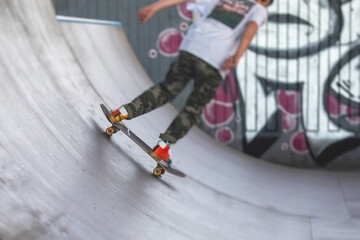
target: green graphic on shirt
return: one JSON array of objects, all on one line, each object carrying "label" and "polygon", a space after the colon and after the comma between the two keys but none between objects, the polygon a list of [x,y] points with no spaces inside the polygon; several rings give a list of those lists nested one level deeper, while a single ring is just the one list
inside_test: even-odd
[{"label": "green graphic on shirt", "polygon": [[255,4],[255,2],[247,0],[221,0],[216,6],[212,12],[208,17],[211,18],[215,19],[219,21],[233,29],[246,17],[251,9]]}]

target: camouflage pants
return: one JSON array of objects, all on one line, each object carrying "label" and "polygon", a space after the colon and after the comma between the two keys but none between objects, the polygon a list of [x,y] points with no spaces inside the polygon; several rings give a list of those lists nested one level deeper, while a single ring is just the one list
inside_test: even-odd
[{"label": "camouflage pants", "polygon": [[165,81],[154,86],[136,98],[128,104],[124,105],[129,114],[129,119],[131,119],[151,111],[173,100],[187,84],[192,79],[194,79],[194,89],[189,97],[185,106],[181,112],[177,116],[166,131],[166,132],[160,135],[160,138],[170,143],[174,143],[185,135],[193,125],[199,123],[201,114],[204,106],[212,99],[222,81],[222,78],[217,69],[211,66],[207,63],[193,55],[186,52],[180,52],[179,57],[175,63],[171,67],[166,77]]}]

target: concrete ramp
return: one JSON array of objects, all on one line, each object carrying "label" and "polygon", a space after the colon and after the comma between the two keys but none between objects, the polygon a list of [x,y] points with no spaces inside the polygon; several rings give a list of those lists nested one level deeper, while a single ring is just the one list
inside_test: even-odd
[{"label": "concrete ramp", "polygon": [[[122,133],[109,138],[103,133],[108,124],[99,107],[100,102],[112,108],[129,101],[152,85],[133,53],[121,27],[78,23],[58,23],[50,0],[2,0],[0,4],[1,35],[0,40],[0,240],[57,239],[232,239],[276,239],[281,240],[360,239],[360,172],[332,172],[303,170],[272,165],[246,156],[220,145],[197,128],[193,128],[188,135],[173,147],[174,164],[188,175],[184,180],[168,174],[159,179],[151,175],[155,163]],[[171,105],[166,106],[125,124],[151,145],[155,144],[159,133],[165,130],[177,112]]]}]

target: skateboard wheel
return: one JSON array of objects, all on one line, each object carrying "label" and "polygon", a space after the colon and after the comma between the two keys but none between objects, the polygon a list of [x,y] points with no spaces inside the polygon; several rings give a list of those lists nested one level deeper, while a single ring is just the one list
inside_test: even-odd
[{"label": "skateboard wheel", "polygon": [[164,173],[161,171],[165,171],[161,169],[157,167],[157,169],[156,167],[153,171],[153,174],[156,176],[160,176]]},{"label": "skateboard wheel", "polygon": [[112,127],[108,127],[106,130],[106,132],[109,136],[113,135],[115,131],[114,130]]}]

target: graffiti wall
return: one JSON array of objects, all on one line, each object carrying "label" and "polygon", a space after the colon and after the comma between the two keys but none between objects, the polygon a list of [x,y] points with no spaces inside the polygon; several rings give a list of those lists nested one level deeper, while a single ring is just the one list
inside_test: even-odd
[{"label": "graffiti wall", "polygon": [[336,1],[320,0],[312,1],[298,0],[292,1],[276,0],[269,10],[269,17],[267,25],[259,30],[257,37],[235,71],[231,73],[217,93],[215,97],[204,109],[202,126],[219,141],[253,156],[269,161],[288,165],[304,167],[324,167],[340,169],[360,167],[360,13],[360,1]]},{"label": "graffiti wall", "polygon": [[[312,168],[349,169],[360,167],[360,0],[274,0],[273,5],[268,8],[269,17],[266,25],[262,27],[237,68],[232,71],[218,90],[215,97],[205,106],[202,117],[201,127],[221,143],[263,160],[291,166]],[[145,69],[155,83],[162,82],[169,67],[176,58],[179,46],[194,18],[192,14],[184,4],[160,12],[144,25],[138,24],[137,13],[140,8],[156,0],[134,1],[130,0],[53,0],[58,14],[110,20],[121,21],[134,51]],[[191,83],[174,102],[176,107],[181,108],[192,88]]]}]

